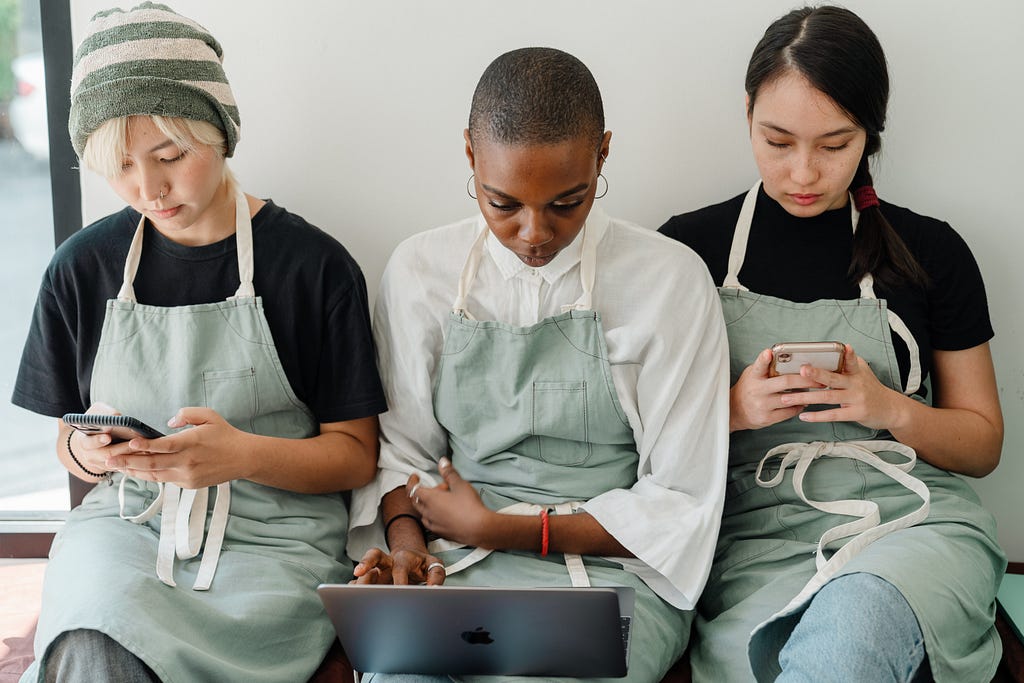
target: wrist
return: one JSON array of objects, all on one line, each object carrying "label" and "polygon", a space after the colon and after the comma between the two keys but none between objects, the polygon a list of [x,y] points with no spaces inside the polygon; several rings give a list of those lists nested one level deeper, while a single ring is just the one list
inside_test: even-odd
[{"label": "wrist", "polygon": [[889,413],[891,417],[888,424],[882,427],[894,434],[909,429],[914,420],[913,416],[916,408],[920,405],[917,401],[894,390],[890,389],[892,399]]},{"label": "wrist", "polygon": [[66,447],[68,454],[73,462],[79,469],[83,473],[92,479],[99,480],[109,479],[111,475],[108,470],[95,471],[86,467],[79,459],[74,452],[72,445],[72,440],[75,433],[75,429],[70,429],[66,442]]}]

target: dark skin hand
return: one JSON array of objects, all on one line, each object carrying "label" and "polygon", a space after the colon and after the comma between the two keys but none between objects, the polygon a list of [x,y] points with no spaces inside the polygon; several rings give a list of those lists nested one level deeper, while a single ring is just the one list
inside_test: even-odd
[{"label": "dark skin hand", "polygon": [[[460,476],[446,457],[438,462],[443,482],[435,487],[422,485],[417,475],[411,475],[405,487],[390,491],[382,501],[382,516],[385,521],[393,520],[388,529],[388,542],[392,555],[376,548],[367,552],[354,570],[356,583],[425,582],[431,585],[443,583],[444,578],[438,567],[427,573],[428,566],[439,560],[428,553],[419,520],[425,528],[441,537],[467,545],[498,550],[541,551],[542,525],[540,517],[502,514],[486,508],[474,487]],[[586,511],[569,515],[552,515],[549,519],[549,550],[555,552],[620,557],[635,557],[612,536]],[[397,517],[404,514],[414,517]]]}]

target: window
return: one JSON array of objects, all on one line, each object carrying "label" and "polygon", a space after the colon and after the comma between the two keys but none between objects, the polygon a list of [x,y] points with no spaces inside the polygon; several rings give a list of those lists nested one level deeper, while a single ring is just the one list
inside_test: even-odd
[{"label": "window", "polygon": [[0,449],[0,557],[44,555],[51,535],[70,507],[69,476],[55,457],[56,421],[11,405],[10,398],[41,277],[56,245],[81,226],[77,162],[67,137],[66,124],[69,105],[67,93],[72,55],[68,0],[40,3],[30,0],[0,0],[0,215],[4,216],[0,236],[5,242],[0,254],[0,309],[5,320],[0,336],[0,423],[5,434]]}]

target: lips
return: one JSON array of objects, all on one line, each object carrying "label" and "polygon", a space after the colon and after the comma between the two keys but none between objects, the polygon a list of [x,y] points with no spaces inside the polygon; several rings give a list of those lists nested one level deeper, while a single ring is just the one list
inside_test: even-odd
[{"label": "lips", "polygon": [[174,207],[166,209],[152,209],[150,213],[155,219],[166,220],[172,218],[180,211],[182,205],[179,205]]},{"label": "lips", "polygon": [[821,196],[820,194],[802,194],[792,193],[788,195],[795,203],[804,206],[812,204],[818,200]]},{"label": "lips", "polygon": [[517,253],[517,256],[527,265],[531,267],[541,267],[551,262],[557,254],[557,252],[544,256],[540,256],[526,255]]}]

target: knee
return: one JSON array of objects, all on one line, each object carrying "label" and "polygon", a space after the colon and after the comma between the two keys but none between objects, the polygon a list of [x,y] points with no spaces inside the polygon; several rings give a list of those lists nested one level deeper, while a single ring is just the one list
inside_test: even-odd
[{"label": "knee", "polygon": [[[801,617],[779,657],[784,672],[795,673],[811,666],[825,666],[838,671],[857,672],[857,680],[909,680],[924,661],[925,655],[923,635],[913,611],[901,593],[887,581],[866,573],[856,573],[833,580],[820,590]],[[811,675],[805,680],[825,680]]]},{"label": "knee", "polygon": [[[814,598],[804,616],[816,622],[818,627],[832,633],[848,647],[857,647],[874,650],[880,643],[890,644],[895,640],[908,642],[913,647],[924,641],[916,617],[904,597],[892,584],[874,575],[866,573],[855,573],[840,577],[827,584]],[[829,622],[835,625],[831,628],[825,628]]]}]

